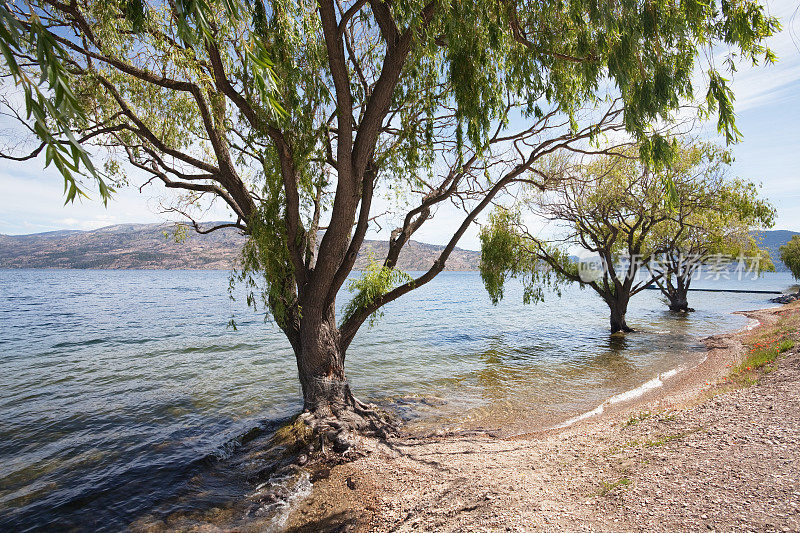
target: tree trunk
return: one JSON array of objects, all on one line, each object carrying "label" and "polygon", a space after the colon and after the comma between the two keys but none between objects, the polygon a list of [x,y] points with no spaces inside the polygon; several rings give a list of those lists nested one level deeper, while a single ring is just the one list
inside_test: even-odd
[{"label": "tree trunk", "polygon": [[687,312],[694,310],[688,306],[688,292],[691,281],[691,278],[682,275],[678,275],[675,284],[669,283],[667,287],[666,295],[669,302],[669,309],[674,312]]},{"label": "tree trunk", "polygon": [[674,312],[687,312],[694,310],[688,306],[687,291],[686,289],[680,290],[676,289],[668,295],[669,303],[669,309]]},{"label": "tree trunk", "polygon": [[299,420],[308,425],[311,431],[310,440],[321,445],[323,449],[329,444],[334,451],[341,453],[349,449],[355,442],[354,435],[359,434],[386,437],[398,427],[399,423],[396,418],[356,399],[351,392],[345,373],[344,363],[345,356],[332,305],[328,311],[320,315],[310,311],[300,318],[299,341],[295,349],[299,377],[305,406]]},{"label": "tree trunk", "polygon": [[333,312],[330,311],[316,318],[312,312],[300,319],[300,347],[296,355],[299,377],[302,388],[305,411],[319,413],[325,416],[336,416],[337,412],[352,405],[353,397],[346,379],[344,367],[344,354],[340,348],[340,337]]},{"label": "tree trunk", "polygon": [[625,316],[627,311],[628,299],[618,299],[616,300],[612,300],[608,302],[611,311],[610,318],[611,333],[626,332],[635,331],[627,325]]}]

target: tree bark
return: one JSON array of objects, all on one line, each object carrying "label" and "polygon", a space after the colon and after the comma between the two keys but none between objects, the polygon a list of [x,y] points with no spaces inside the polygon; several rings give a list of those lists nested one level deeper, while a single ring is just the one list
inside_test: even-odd
[{"label": "tree bark", "polygon": [[626,314],[628,302],[627,298],[621,298],[619,299],[611,300],[607,302],[610,308],[610,320],[611,332],[612,334],[620,332],[624,332],[625,333],[635,331],[627,325],[625,316]]},{"label": "tree bark", "polygon": [[340,411],[353,405],[353,397],[346,379],[344,368],[344,353],[341,349],[340,334],[335,322],[335,316],[332,306],[316,318],[312,312],[300,319],[299,346],[295,351],[299,376],[302,388],[305,411],[316,413],[326,416],[335,416]]},{"label": "tree bark", "polygon": [[674,312],[689,312],[694,310],[688,306],[687,289],[676,289],[668,294],[669,305],[669,309]]},{"label": "tree bark", "polygon": [[353,396],[345,374],[345,349],[339,329],[336,324],[334,305],[330,305],[322,314],[310,308],[299,320],[298,342],[293,346],[303,395],[304,407],[299,419],[311,429],[311,443],[317,443],[323,449],[328,445],[337,453],[346,452],[355,442],[355,434],[370,435],[385,438],[397,429],[399,421],[390,414],[363,403]]}]

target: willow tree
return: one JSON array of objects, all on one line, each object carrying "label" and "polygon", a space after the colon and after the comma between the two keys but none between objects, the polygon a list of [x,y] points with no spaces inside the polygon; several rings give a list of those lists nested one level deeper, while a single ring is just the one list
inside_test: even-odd
[{"label": "willow tree", "polygon": [[[563,282],[577,283],[596,292],[609,307],[611,333],[632,332],[625,319],[630,299],[653,282],[653,277],[640,275],[646,272],[645,266],[660,250],[652,246],[653,236],[662,224],[673,218],[673,209],[665,201],[663,191],[664,177],[652,172],[629,151],[598,158],[588,163],[574,163],[564,158],[553,160],[538,169],[541,173],[559,178],[547,192],[533,191],[509,211],[500,207],[480,233],[482,247],[480,274],[494,304],[503,298],[503,287],[507,278],[514,277],[523,280],[525,304],[541,300],[548,284],[558,289]],[[546,240],[534,235],[524,223],[530,215],[547,223],[554,235]],[[569,253],[580,249],[592,255],[592,260],[583,262],[575,261]]]},{"label": "willow tree", "polygon": [[657,258],[647,264],[655,283],[666,298],[670,310],[677,312],[691,312],[688,302],[688,292],[694,278],[701,273],[703,268],[717,269],[735,264],[737,268],[747,268],[755,273],[775,269],[768,253],[760,248],[752,235],[752,231],[773,226],[775,212],[773,207],[759,196],[755,183],[731,177],[730,172],[731,156],[728,152],[710,143],[679,143],[676,157],[664,171],[672,182],[679,185],[675,188],[678,197],[673,217],[659,227],[653,238],[654,246],[664,251]]},{"label": "willow tree", "polygon": [[800,236],[794,235],[789,242],[779,248],[781,260],[790,271],[795,280],[800,280]]},{"label": "willow tree", "polygon": [[[150,3],[144,0],[34,0],[0,4],[0,38],[5,72],[21,89],[28,112],[11,112],[38,140],[29,153],[5,153],[20,160],[42,156],[62,173],[73,198],[80,192],[80,172],[99,179],[102,195],[111,180],[144,176],[187,194],[188,203],[214,197],[234,214],[230,224],[249,236],[240,276],[253,289],[250,302],[262,300],[294,348],[309,423],[336,417],[346,426],[369,427],[370,412],[352,397],[344,372],[345,352],[363,323],[384,305],[435,278],[462,235],[501,189],[518,180],[544,185],[531,167],[541,156],[563,149],[587,150],[604,130],[623,128],[644,143],[643,157],[664,157],[664,141],[646,141],[652,122],[668,119],[684,100],[695,97],[695,69],[704,69],[704,112],[716,113],[720,130],[732,141],[736,136],[731,94],[723,73],[704,61],[720,45],[750,61],[774,60],[762,41],[779,26],[756,1],[598,3],[590,0],[441,2],[437,0],[330,0],[306,1],[174,0]],[[348,277],[378,207],[375,199],[388,193],[405,197],[404,210],[396,212],[388,253],[358,285],[359,292],[339,322],[335,313],[335,298]],[[409,281],[394,271],[400,250],[442,204],[451,201],[464,208],[463,219],[429,271]]]}]

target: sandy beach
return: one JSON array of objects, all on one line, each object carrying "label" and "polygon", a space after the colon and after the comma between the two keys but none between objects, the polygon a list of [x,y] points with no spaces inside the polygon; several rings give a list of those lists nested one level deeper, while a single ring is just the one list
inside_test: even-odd
[{"label": "sandy beach", "polygon": [[317,480],[310,495],[295,507],[286,525],[288,531],[493,531],[567,530],[572,531],[689,530],[800,531],[800,355],[796,346],[780,356],[774,365],[731,379],[731,373],[753,344],[778,325],[796,340],[800,305],[793,303],[782,307],[742,313],[760,325],[705,339],[709,355],[700,365],[663,379],[663,384],[626,401],[604,405],[600,414],[584,418],[567,427],[500,439],[486,434],[403,436],[386,441],[364,440],[367,455],[332,468]]}]

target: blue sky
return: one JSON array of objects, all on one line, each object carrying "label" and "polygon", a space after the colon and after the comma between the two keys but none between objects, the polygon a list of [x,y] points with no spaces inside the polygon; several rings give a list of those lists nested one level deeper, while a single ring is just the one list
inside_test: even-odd
[{"label": "blue sky", "polygon": [[[736,96],[737,124],[743,135],[743,141],[732,148],[735,157],[734,170],[737,175],[763,184],[762,194],[776,206],[778,213],[775,229],[800,230],[800,14],[793,16],[798,8],[797,0],[766,3],[770,13],[782,19],[783,31],[769,42],[779,58],[778,63],[770,66],[742,67],[736,74],[733,85]],[[32,161],[20,164],[0,160],[0,234],[22,234],[61,229],[92,229],[112,224],[132,222],[158,222],[167,220],[158,207],[167,193],[159,186],[146,187],[141,194],[135,186],[119,191],[107,207],[103,207],[96,197],[64,206],[61,177],[51,169],[43,170],[43,161]],[[423,242],[444,243],[452,234],[452,229],[462,218],[454,209],[444,209],[414,237]],[[476,226],[461,239],[460,247],[479,249]],[[211,213],[207,219],[227,218],[221,211]],[[0,135],[7,133],[11,125],[0,122]]]}]

